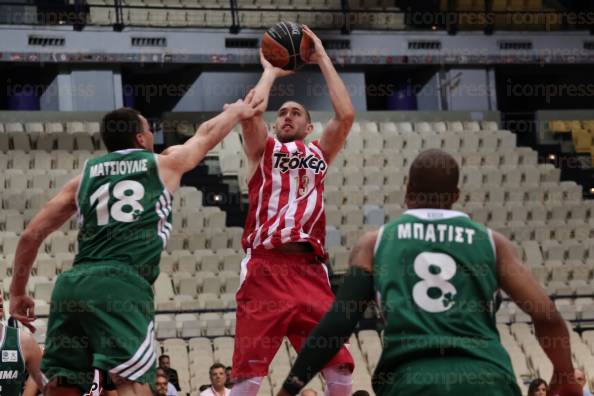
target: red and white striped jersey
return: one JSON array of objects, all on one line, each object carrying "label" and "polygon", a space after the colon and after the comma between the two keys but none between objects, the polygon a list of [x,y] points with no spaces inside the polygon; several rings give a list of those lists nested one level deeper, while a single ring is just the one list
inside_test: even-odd
[{"label": "red and white striped jersey", "polygon": [[322,259],[326,260],[325,243],[325,215],[323,199],[324,181],[328,166],[318,142],[314,141],[308,144],[301,141],[282,143],[275,138],[269,137],[258,169],[249,181],[249,210],[242,242],[244,250],[264,247],[270,249],[291,242],[307,242],[312,245],[316,254]]}]

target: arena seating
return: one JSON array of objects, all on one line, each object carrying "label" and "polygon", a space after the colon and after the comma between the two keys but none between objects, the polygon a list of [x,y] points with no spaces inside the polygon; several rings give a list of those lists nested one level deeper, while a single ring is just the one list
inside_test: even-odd
[{"label": "arena seating", "polygon": [[575,148],[575,152],[580,153],[587,153],[592,155],[592,163],[594,166],[594,148],[592,136],[594,135],[594,120],[589,119],[587,120],[554,120],[548,121],[548,130],[555,136],[570,136]]},{"label": "arena seating", "polygon": [[[231,27],[232,21],[229,0],[177,0],[173,1],[155,0],[122,0],[124,24],[131,26],[182,27],[205,27],[218,28]],[[238,0],[239,26],[246,28],[266,28],[279,21],[289,19],[318,29],[341,28],[345,21],[340,0]],[[494,27],[505,29],[560,29],[559,15],[555,14],[555,10],[543,6],[542,0],[493,0],[491,6],[492,11],[496,13],[493,18]],[[350,26],[356,29],[391,30],[406,30],[404,15],[392,0],[349,0],[348,5],[348,18]],[[484,0],[457,0],[452,2],[440,1],[441,10],[459,12],[460,29],[483,29],[486,25],[486,19],[478,19],[478,13],[483,13],[488,9]],[[108,0],[89,0],[90,10],[89,23],[96,25],[113,25],[116,19],[113,3]],[[519,21],[515,13],[528,13]]]},{"label": "arena seating", "polygon": [[[555,300],[563,316],[569,321],[594,320],[593,278],[594,248],[594,204],[582,199],[581,187],[572,182],[561,182],[559,169],[547,164],[539,164],[536,151],[516,145],[515,134],[500,129],[495,122],[455,121],[395,122],[388,119],[381,122],[366,120],[366,113],[360,113],[344,149],[327,174],[326,197],[330,264],[334,272],[340,274],[346,270],[349,249],[360,234],[401,214],[408,166],[421,149],[437,147],[450,151],[462,165],[462,196],[457,208],[513,239],[521,256],[549,294],[560,297]],[[182,187],[175,195],[173,232],[168,246],[162,255],[161,272],[155,284],[157,337],[160,348],[172,356],[172,366],[178,370],[183,391],[195,394],[199,386],[208,382],[208,366],[216,360],[230,366],[235,327],[234,294],[239,285],[239,263],[242,257],[240,242],[242,228],[225,227],[226,214],[217,208],[202,206],[202,193],[192,187]],[[3,258],[0,265],[4,298],[8,297],[12,263],[19,234],[37,211],[67,180],[79,173],[86,159],[105,151],[98,138],[98,122],[47,122],[40,120],[34,122],[0,122],[0,165],[6,171],[0,176],[2,211],[0,217],[0,241]],[[56,275],[70,268],[76,249],[76,222],[74,218],[46,240],[35,263],[29,289],[37,302],[39,342],[44,340],[49,299]],[[537,375],[548,378],[551,368],[537,344],[527,317],[511,302],[505,301],[497,315],[498,327],[504,344],[510,353],[520,383]],[[370,389],[370,374],[375,367],[381,348],[381,339],[375,330],[363,330],[351,339],[351,350],[356,358],[355,389]],[[219,161],[222,176],[236,180],[245,194],[247,177],[240,136],[237,130],[210,153],[211,158]],[[586,371],[591,380],[594,376],[594,331],[571,334],[575,362]],[[278,388],[294,356],[294,351],[286,344],[277,356],[260,394],[269,395]],[[311,140],[320,136],[323,126],[317,119]],[[322,389],[322,381],[315,379],[314,388]],[[180,132],[189,126],[178,126]]]},{"label": "arena seating", "polygon": [[[133,26],[178,27],[199,27],[222,28],[231,26],[232,20],[229,0],[210,0],[206,1],[188,0],[173,1],[149,0],[124,0],[121,4],[125,7],[123,13],[124,24]],[[310,0],[306,2],[291,0],[274,1],[268,0],[238,0],[239,24],[246,28],[266,28],[277,22],[288,19],[308,25],[313,28],[340,28],[344,23],[340,0]],[[393,5],[394,1],[378,0],[357,0],[350,3],[351,15],[348,19],[354,28],[367,29],[404,29],[404,16]],[[89,0],[90,12],[88,23],[95,25],[112,25],[117,21],[113,3],[103,0]]]}]

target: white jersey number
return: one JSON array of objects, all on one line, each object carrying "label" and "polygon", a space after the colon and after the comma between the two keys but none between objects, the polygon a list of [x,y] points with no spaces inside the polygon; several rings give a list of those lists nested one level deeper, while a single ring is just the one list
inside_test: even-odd
[{"label": "white jersey number", "polygon": [[[142,184],[136,181],[130,180],[123,180],[115,185],[112,192],[113,196],[117,201],[112,205],[111,209],[108,208],[109,196],[110,194],[109,189],[110,183],[106,183],[100,186],[90,197],[90,204],[93,205],[97,200],[98,202],[96,209],[97,215],[97,225],[101,226],[108,224],[110,215],[115,220],[121,222],[132,222],[136,220],[139,214],[143,212],[143,207],[139,202],[144,196],[145,190]],[[130,210],[124,211],[125,206]]]},{"label": "white jersey number", "polygon": [[413,298],[416,304],[424,310],[433,313],[445,312],[451,308],[455,303],[454,298],[457,292],[454,286],[448,282],[455,274],[457,269],[455,261],[451,256],[441,253],[423,252],[416,257],[414,261],[414,271],[422,280],[414,285],[413,290]]}]

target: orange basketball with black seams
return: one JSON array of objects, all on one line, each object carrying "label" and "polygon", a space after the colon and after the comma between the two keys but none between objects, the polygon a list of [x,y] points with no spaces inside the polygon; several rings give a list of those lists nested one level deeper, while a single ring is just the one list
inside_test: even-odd
[{"label": "orange basketball with black seams", "polygon": [[283,21],[278,23],[270,28],[264,34],[261,42],[261,46],[264,57],[274,66],[287,70],[296,70],[302,67],[306,63],[312,48],[312,42],[303,33],[301,26],[294,22]]}]

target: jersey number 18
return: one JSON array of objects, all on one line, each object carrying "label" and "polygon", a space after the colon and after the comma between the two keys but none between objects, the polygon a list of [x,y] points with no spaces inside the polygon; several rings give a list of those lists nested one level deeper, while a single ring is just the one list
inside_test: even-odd
[{"label": "jersey number 18", "polygon": [[[106,183],[100,186],[90,197],[90,204],[93,205],[97,200],[98,202],[96,209],[97,217],[97,224],[99,226],[108,224],[110,215],[115,220],[121,222],[134,222],[137,218],[138,214],[142,213],[143,208],[139,201],[144,197],[145,190],[142,184],[136,181],[130,180],[124,180],[115,184],[111,193],[117,201],[108,209],[108,205],[110,196],[110,183]],[[132,210],[123,211],[127,205]]]}]

